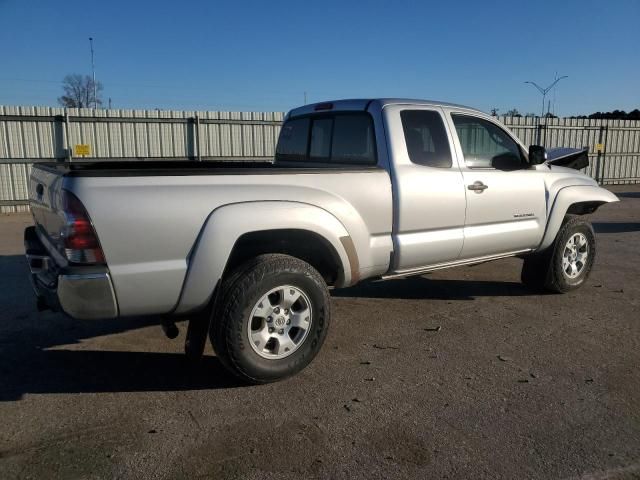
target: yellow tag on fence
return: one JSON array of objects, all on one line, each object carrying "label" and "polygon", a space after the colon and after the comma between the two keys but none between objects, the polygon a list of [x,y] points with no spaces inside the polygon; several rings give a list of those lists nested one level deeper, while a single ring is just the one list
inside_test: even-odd
[{"label": "yellow tag on fence", "polygon": [[604,144],[602,143],[597,143],[595,146],[595,151],[598,152],[604,152]]},{"label": "yellow tag on fence", "polygon": [[86,156],[91,155],[91,149],[89,144],[76,144],[74,147],[74,156]]}]

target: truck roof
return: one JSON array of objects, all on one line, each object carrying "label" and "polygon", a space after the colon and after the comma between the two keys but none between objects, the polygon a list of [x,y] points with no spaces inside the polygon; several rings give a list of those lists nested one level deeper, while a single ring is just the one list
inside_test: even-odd
[{"label": "truck roof", "polygon": [[302,106],[291,110],[288,114],[288,118],[315,112],[319,110],[344,111],[366,111],[373,102],[381,109],[388,105],[406,104],[411,105],[422,105],[452,107],[483,113],[477,109],[470,107],[458,104],[440,101],[419,99],[399,98],[368,98],[364,99],[347,99],[319,102]]}]

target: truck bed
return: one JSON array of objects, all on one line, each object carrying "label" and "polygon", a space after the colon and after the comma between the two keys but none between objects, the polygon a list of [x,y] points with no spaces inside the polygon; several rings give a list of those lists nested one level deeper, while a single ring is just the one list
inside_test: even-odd
[{"label": "truck bed", "polygon": [[[291,211],[280,216],[269,210],[250,222],[254,227],[258,221],[268,221],[271,228],[289,228],[298,208],[313,206],[320,213],[327,212],[350,233],[359,259],[357,275],[361,278],[386,272],[389,266],[392,223],[392,195],[389,174],[385,169],[371,166],[311,165],[300,162],[294,165],[238,162],[123,161],[119,162],[77,162],[34,165],[30,178],[31,206],[43,243],[58,244],[63,220],[61,194],[63,189],[76,196],[83,204],[93,224],[102,247],[117,296],[120,315],[126,316],[144,314],[166,314],[181,306],[181,294],[186,275],[203,229],[210,222],[215,223],[214,212],[219,213],[228,205],[255,205],[266,202],[274,206],[290,205]],[[229,254],[216,245],[216,253],[222,257]],[[249,221],[241,217],[236,222],[241,225]]]},{"label": "truck bed", "polygon": [[81,162],[47,162],[36,164],[41,168],[69,177],[150,176],[224,175],[235,175],[250,174],[255,175],[293,173],[330,173],[372,171],[382,169],[377,166],[361,166],[303,162],[282,162],[278,163],[268,162],[242,161],[195,161],[173,160],[162,160],[144,161],[136,160]]}]

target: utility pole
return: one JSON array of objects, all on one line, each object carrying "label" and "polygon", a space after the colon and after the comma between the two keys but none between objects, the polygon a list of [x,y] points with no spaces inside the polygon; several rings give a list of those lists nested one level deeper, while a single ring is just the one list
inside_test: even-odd
[{"label": "utility pole", "polygon": [[[555,116],[556,102],[556,95],[557,89],[554,88],[553,91],[553,99],[552,103],[553,107],[551,111]],[[554,80],[556,80],[558,77],[557,71],[556,71],[554,76]]]},{"label": "utility pole", "polygon": [[307,93],[308,92],[304,91],[304,105],[308,104],[307,103]]},{"label": "utility pole", "polygon": [[533,85],[542,95],[542,105],[541,116],[544,117],[545,101],[546,96],[549,91],[561,80],[569,76],[562,76],[557,78],[556,78],[554,82],[550,84],[547,88],[543,88],[539,86],[539,85],[532,81],[526,81],[523,83],[528,83]]},{"label": "utility pole", "polygon": [[94,108],[97,108],[97,90],[95,74],[94,54],[93,43],[93,38],[89,36],[90,45],[91,57],[92,77],[93,81],[94,101]]}]

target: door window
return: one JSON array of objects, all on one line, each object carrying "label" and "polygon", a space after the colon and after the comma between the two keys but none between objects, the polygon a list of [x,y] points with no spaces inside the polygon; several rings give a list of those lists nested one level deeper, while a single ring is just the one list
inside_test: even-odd
[{"label": "door window", "polygon": [[454,114],[452,117],[463,153],[466,166],[470,168],[493,168],[501,170],[515,170],[525,168],[526,162],[519,146],[505,131],[492,122],[472,116]]}]

